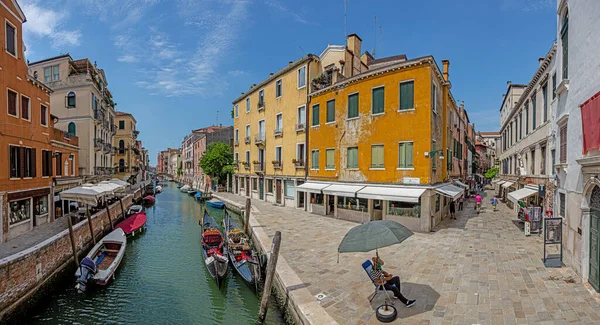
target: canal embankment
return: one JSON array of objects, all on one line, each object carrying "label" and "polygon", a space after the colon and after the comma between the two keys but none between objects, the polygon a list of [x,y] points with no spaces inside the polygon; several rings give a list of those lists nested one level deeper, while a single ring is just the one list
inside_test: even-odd
[{"label": "canal embankment", "polygon": [[[277,298],[277,303],[284,314],[287,322],[294,322],[295,324],[312,325],[331,325],[338,324],[325,310],[317,301],[313,295],[306,288],[307,284],[302,281],[287,262],[284,256],[280,255],[278,258],[274,280],[273,292]],[[252,204],[249,219],[249,228],[252,239],[255,245],[259,250],[261,254],[270,254],[272,239],[257,220],[255,216],[261,212]],[[246,198],[222,193],[212,193],[214,197],[224,202],[227,208],[243,215],[245,207],[240,201]]]},{"label": "canal embankment", "polygon": [[[13,311],[25,309],[30,305],[35,305],[35,296],[41,296],[45,290],[49,287],[54,279],[60,276],[63,271],[70,265],[74,267],[72,246],[68,228],[32,246],[12,255],[0,259],[0,322],[9,317]],[[90,228],[87,219],[84,219],[73,226],[75,244],[78,257],[84,256],[93,244]],[[92,226],[96,240],[100,239],[111,230],[109,219],[106,209],[102,209],[91,216]],[[118,201],[109,206],[110,215],[114,225],[121,220],[123,213],[120,202]],[[124,197],[122,201],[125,209],[142,196],[142,190],[138,189]]]}]

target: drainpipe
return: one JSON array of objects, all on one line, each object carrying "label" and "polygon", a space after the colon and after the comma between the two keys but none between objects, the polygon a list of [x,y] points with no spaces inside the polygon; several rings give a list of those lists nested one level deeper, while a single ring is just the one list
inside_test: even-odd
[{"label": "drainpipe", "polygon": [[[310,73],[310,65],[313,61],[311,57],[311,59],[307,65],[307,70],[306,74],[307,80],[307,96],[305,114],[305,119],[306,123],[305,130],[305,142],[306,158],[307,158],[310,151],[309,150],[309,134],[310,130],[308,118],[309,114],[307,113],[309,112],[311,99],[310,94],[310,89],[311,85],[309,84],[308,84]],[[307,180],[308,176],[308,163],[306,161],[305,165],[305,181]],[[305,161],[309,160],[305,159]],[[306,201],[305,204],[306,206]]]}]

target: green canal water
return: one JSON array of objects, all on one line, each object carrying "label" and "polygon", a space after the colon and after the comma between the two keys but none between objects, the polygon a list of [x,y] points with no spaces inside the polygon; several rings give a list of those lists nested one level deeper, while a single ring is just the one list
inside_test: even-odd
[{"label": "green canal water", "polygon": [[[259,298],[231,267],[227,280],[219,290],[204,265],[201,254],[199,221],[204,207],[188,195],[178,191],[174,183],[169,183],[157,197],[155,206],[147,209],[147,231],[141,235],[129,240],[124,259],[116,275],[116,279],[106,287],[84,294],[77,294],[74,288],[74,278],[66,277],[65,281],[37,306],[32,309],[20,323],[33,324],[256,324]],[[281,314],[271,302],[266,324],[285,324]],[[224,210],[216,210],[209,207],[209,212],[221,224]]]}]

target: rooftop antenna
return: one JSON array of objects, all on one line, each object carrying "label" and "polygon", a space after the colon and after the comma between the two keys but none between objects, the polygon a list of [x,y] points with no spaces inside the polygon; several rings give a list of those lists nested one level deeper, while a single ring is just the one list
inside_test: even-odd
[{"label": "rooftop antenna", "polygon": [[380,28],[380,36],[379,34],[380,40],[379,44],[380,48],[380,55],[384,56],[383,55],[382,53],[383,53],[382,49],[383,45],[382,36],[383,30],[381,25]]},{"label": "rooftop antenna", "polygon": [[306,54],[306,52],[299,44],[298,46],[301,50],[303,53],[304,54]]},{"label": "rooftop antenna", "polygon": [[377,38],[376,21],[376,16],[374,16],[374,35],[375,33],[374,42],[373,53],[372,54],[374,58],[376,54]]},{"label": "rooftop antenna", "polygon": [[346,47],[348,45],[347,40],[347,18],[346,20],[347,14],[347,8],[348,0],[344,0],[344,38],[346,43]]}]

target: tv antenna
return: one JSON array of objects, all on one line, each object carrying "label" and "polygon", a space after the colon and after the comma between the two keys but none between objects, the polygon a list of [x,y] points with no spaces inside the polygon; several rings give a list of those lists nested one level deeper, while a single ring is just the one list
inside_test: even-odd
[{"label": "tv antenna", "polygon": [[344,0],[344,39],[346,43],[346,47],[348,45],[347,40],[347,10],[348,0]]}]

